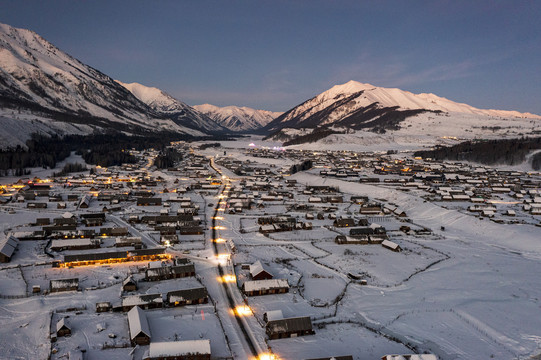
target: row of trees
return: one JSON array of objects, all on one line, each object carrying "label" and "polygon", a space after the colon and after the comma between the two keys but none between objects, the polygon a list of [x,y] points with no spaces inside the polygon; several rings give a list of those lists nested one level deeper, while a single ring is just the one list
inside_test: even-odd
[{"label": "row of trees", "polygon": [[177,162],[181,161],[183,157],[181,153],[177,149],[171,148],[167,148],[162,150],[159,155],[155,158],[154,164],[157,168],[161,169],[165,169],[173,167]]},{"label": "row of trees", "polygon": [[[420,156],[426,158],[432,158],[438,160],[470,161],[488,165],[506,164],[507,165],[516,165],[525,161],[527,155],[533,151],[541,148],[541,138],[522,138],[518,139],[487,140],[479,141],[468,141],[449,147],[439,147],[433,150],[415,152],[415,156]],[[541,167],[541,153],[532,157],[532,167],[537,170]]]},{"label": "row of trees", "polygon": [[192,140],[192,137],[169,133],[161,134],[152,134],[145,136],[129,136],[122,133],[111,131],[113,132],[102,133],[85,136],[75,135],[69,135],[61,137],[57,135],[48,136],[33,134],[30,140],[26,142],[26,149],[19,145],[11,148],[0,150],[0,176],[9,174],[22,175],[28,172],[27,168],[35,167],[54,168],[58,162],[64,160],[73,152],[80,154],[88,164],[106,166],[119,165],[123,163],[134,163],[137,159],[129,153],[128,149],[142,150],[148,148],[153,148],[159,150],[165,149],[171,141]]},{"label": "row of trees", "polygon": [[310,134],[302,135],[290,140],[283,143],[283,146],[297,145],[306,143],[310,143],[315,142],[328,136],[334,134],[340,133],[337,131],[325,128],[315,128]]}]

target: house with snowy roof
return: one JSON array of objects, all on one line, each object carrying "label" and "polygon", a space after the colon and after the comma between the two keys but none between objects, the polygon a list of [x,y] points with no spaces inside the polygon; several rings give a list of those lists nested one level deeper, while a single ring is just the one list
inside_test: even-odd
[{"label": "house with snowy roof", "polygon": [[122,307],[123,311],[130,311],[134,307],[139,307],[144,309],[148,309],[159,308],[163,307],[163,301],[162,294],[141,294],[128,296],[122,298]]},{"label": "house with snowy roof", "polygon": [[287,279],[264,279],[266,280],[245,281],[242,286],[244,293],[248,296],[252,296],[272,294],[287,293],[289,290],[289,285]]},{"label": "house with snowy roof", "polygon": [[1,242],[0,243],[0,263],[5,263],[10,262],[13,255],[18,246],[19,242],[17,238],[12,235],[11,234],[8,238]]},{"label": "house with snowy roof", "polygon": [[78,289],[79,283],[79,279],[77,278],[71,278],[69,279],[62,279],[50,280],[50,292],[75,291],[79,290]]},{"label": "house with snowy roof", "polygon": [[138,345],[149,345],[151,338],[150,326],[149,328],[148,320],[144,311],[138,306],[134,306],[127,314],[128,318],[128,324],[129,328],[130,340],[133,346]]},{"label": "house with snowy roof", "polygon": [[270,340],[271,339],[275,339],[292,337],[315,334],[314,330],[312,329],[312,325],[310,317],[306,316],[305,317],[285,318],[276,320],[268,321],[266,325],[266,332]]},{"label": "house with snowy roof", "polygon": [[250,265],[250,273],[252,280],[257,280],[272,279],[273,277],[272,273],[258,260],[259,261],[257,261]]},{"label": "house with snowy roof", "polygon": [[66,317],[63,317],[57,322],[56,327],[56,333],[57,337],[60,337],[70,335],[72,331],[70,326]]},{"label": "house with snowy roof", "polygon": [[205,287],[197,287],[199,288],[194,288],[178,290],[168,292],[166,296],[167,302],[171,305],[176,306],[180,306],[196,304],[201,304],[208,303],[208,295],[207,291]]}]

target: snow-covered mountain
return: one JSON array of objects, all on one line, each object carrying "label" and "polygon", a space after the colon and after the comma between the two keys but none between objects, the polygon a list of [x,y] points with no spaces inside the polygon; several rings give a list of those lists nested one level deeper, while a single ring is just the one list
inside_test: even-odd
[{"label": "snow-covered mountain", "polygon": [[223,132],[228,130],[215,121],[203,113],[176,99],[158,88],[145,86],[138,83],[123,83],[117,80],[117,83],[129,90],[134,96],[154,110],[170,118],[179,125],[210,132]]},{"label": "snow-covered mountain", "polygon": [[268,131],[274,131],[284,127],[299,128],[312,128],[318,126],[331,125],[335,127],[344,127],[356,129],[396,129],[400,127],[399,123],[409,117],[416,116],[421,113],[457,113],[469,115],[477,115],[481,117],[522,118],[541,119],[538,115],[513,111],[478,109],[468,105],[454,102],[445,98],[430,94],[415,94],[395,88],[384,88],[352,81],[341,85],[337,85],[290,110],[267,125]]},{"label": "snow-covered mountain", "polygon": [[14,28],[8,25],[0,24],[0,126],[4,128],[9,127],[14,130],[0,136],[2,147],[23,143],[35,131],[63,134],[68,133],[88,134],[97,129],[112,129],[134,134],[159,131],[166,131],[190,134],[196,136],[205,135],[204,131],[196,130],[173,121],[163,114],[152,109],[108,76],[68,55],[32,31]]},{"label": "snow-covered mountain", "polygon": [[[514,111],[478,109],[469,105],[455,102],[432,94],[415,94],[395,88],[384,88],[352,81],[341,85],[337,85],[288,111],[271,122],[263,129],[272,134],[282,129],[280,136],[291,136],[289,129],[312,129],[320,127],[331,127],[335,130],[343,133],[355,131],[383,134],[387,143],[389,137],[424,137],[424,140],[440,138],[508,137],[539,133],[541,129],[541,116],[533,114]],[[367,136],[373,141],[373,136]]]},{"label": "snow-covered mountain", "polygon": [[258,110],[246,107],[228,106],[224,107],[220,107],[209,104],[203,104],[201,105],[195,105],[194,108],[214,120],[221,125],[232,131],[239,132],[243,132],[256,130],[262,128],[274,119],[282,114],[281,112],[274,112],[263,110]]}]

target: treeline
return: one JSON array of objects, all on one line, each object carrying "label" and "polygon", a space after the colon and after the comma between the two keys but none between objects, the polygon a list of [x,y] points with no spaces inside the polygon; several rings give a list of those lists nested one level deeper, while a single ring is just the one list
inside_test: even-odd
[{"label": "treeline", "polygon": [[315,142],[328,136],[334,134],[339,134],[339,132],[329,129],[320,128],[316,128],[310,134],[302,135],[290,140],[283,143],[283,146],[297,145],[306,143],[310,143]]},{"label": "treeline", "polygon": [[294,174],[301,171],[305,171],[310,169],[313,167],[313,163],[312,160],[306,160],[299,164],[295,164],[291,166],[290,170],[290,174]]},{"label": "treeline", "polygon": [[183,159],[182,155],[177,149],[168,147],[161,151],[154,161],[155,166],[160,169],[165,169],[170,168],[175,166],[175,164]]},{"label": "treeline", "polygon": [[214,143],[211,143],[201,144],[199,147],[200,150],[204,150],[213,147],[219,147],[222,145],[218,142]]},{"label": "treeline", "polygon": [[53,173],[54,178],[55,177],[60,176],[64,176],[70,173],[79,172],[80,172],[88,170],[86,166],[80,163],[66,163],[60,172],[57,172]]},{"label": "treeline", "polygon": [[130,136],[116,132],[109,132],[84,136],[78,135],[69,135],[61,137],[56,135],[48,136],[33,134],[30,140],[26,142],[27,150],[20,146],[0,150],[0,176],[4,176],[9,174],[22,175],[28,172],[27,168],[35,167],[54,168],[57,162],[65,160],[73,151],[82,156],[87,163],[106,167],[110,166],[136,162],[136,158],[128,153],[130,149],[141,150],[148,148],[153,148],[159,150],[165,149],[172,141],[189,140],[195,140],[192,137],[168,133],[151,134],[144,136]]},{"label": "treeline", "polygon": [[[506,164],[504,165],[516,165],[525,161],[527,155],[531,152],[537,149],[541,149],[541,138],[521,138],[519,139],[485,140],[481,141],[468,141],[449,147],[440,146],[433,150],[418,151],[413,155],[425,158],[432,158],[438,160],[470,161],[488,165]],[[541,169],[541,154],[537,154],[532,157],[532,167],[536,170]]]}]

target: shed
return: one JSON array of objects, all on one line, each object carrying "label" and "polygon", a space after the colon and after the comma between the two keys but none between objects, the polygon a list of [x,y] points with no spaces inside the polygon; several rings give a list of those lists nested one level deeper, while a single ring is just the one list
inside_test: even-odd
[{"label": "shed", "polygon": [[122,290],[128,292],[137,290],[137,283],[133,278],[132,276],[129,276],[123,281],[122,286]]},{"label": "shed", "polygon": [[384,247],[396,252],[400,252],[402,250],[400,246],[397,244],[391,241],[387,240],[383,240],[382,245]]},{"label": "shed", "polygon": [[272,311],[268,311],[263,314],[263,320],[266,322],[283,319],[283,314],[281,310],[270,310]]},{"label": "shed", "polygon": [[96,303],[96,312],[100,313],[103,312],[107,312],[111,310],[112,308],[112,306],[110,302],[100,302]]},{"label": "shed", "polygon": [[202,287],[186,289],[181,290],[171,291],[167,293],[167,302],[172,305],[177,306],[208,303],[208,294],[206,288]]},{"label": "shed", "polygon": [[253,280],[257,280],[272,279],[273,277],[272,273],[258,260],[254,264],[250,265],[250,273],[251,277]]},{"label": "shed", "polygon": [[56,335],[59,337],[71,335],[72,329],[71,331],[71,327],[69,324],[66,317],[63,317],[57,322],[56,327]]},{"label": "shed", "polygon": [[6,263],[10,261],[19,243],[18,239],[12,235],[10,235],[7,239],[1,242],[0,243],[0,263]]},{"label": "shed", "polygon": [[122,298],[122,307],[123,311],[130,311],[134,307],[140,307],[144,309],[160,308],[163,307],[163,301],[162,294],[142,294],[138,295],[127,296]]},{"label": "shed", "polygon": [[149,328],[148,320],[144,311],[138,306],[134,306],[128,313],[128,322],[130,337],[131,342],[133,346],[138,345],[149,345],[151,338],[150,326]]},{"label": "shed", "polygon": [[72,291],[74,291],[78,290],[79,281],[78,278],[72,278],[70,279],[64,279],[50,280],[50,292]]},{"label": "shed", "polygon": [[314,334],[310,317],[296,317],[294,318],[288,318],[270,321],[266,325],[266,332],[270,340],[271,339],[275,339],[307,335]]}]

